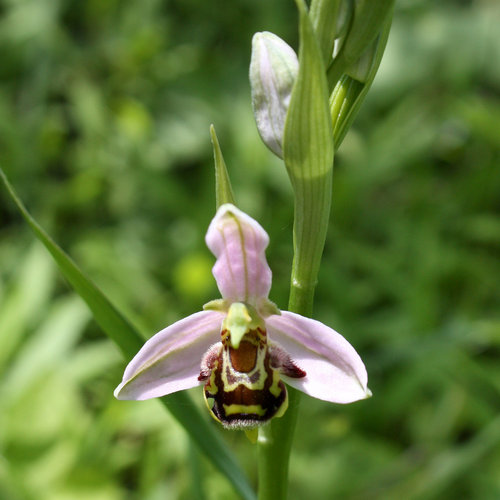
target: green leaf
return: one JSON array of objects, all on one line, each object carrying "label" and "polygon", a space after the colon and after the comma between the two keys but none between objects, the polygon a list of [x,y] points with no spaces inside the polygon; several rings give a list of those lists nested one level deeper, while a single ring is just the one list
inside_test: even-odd
[{"label": "green leaf", "polygon": [[216,193],[216,206],[217,210],[222,204],[229,203],[235,205],[234,196],[227,169],[217,137],[214,125],[210,125],[210,132],[213,148],[215,167]]},{"label": "green leaf", "polygon": [[[132,358],[144,343],[144,339],[126,318],[117,310],[103,293],[80,270],[77,266],[51,238],[29,213],[11,186],[2,169],[0,169],[0,177],[20,212],[38,239],[43,243],[54,259],[65,277],[73,288],[87,304],[93,314],[94,318],[101,328],[118,346],[127,360]],[[255,500],[255,495],[234,457],[225,444],[220,435],[214,429],[207,419],[194,404],[186,392],[178,392],[162,398],[161,401],[182,426],[197,445],[220,471],[231,481],[235,488],[245,500]]]},{"label": "green leaf", "polygon": [[392,21],[392,15],[386,21],[379,36],[374,43],[373,58],[370,69],[366,77],[362,82],[348,75],[343,75],[335,87],[330,98],[330,108],[333,130],[335,150],[338,149],[355,118],[373,82],[381,62],[387,42]]},{"label": "green leaf", "polygon": [[395,0],[356,0],[354,3],[354,18],[347,37],[342,48],[342,56],[347,64],[355,63],[380,32],[389,17],[391,17]]},{"label": "green leaf", "polygon": [[358,61],[358,60],[383,30],[388,20],[392,18],[392,14],[395,0],[355,0],[354,5],[353,19],[350,24],[349,31],[340,49],[328,71],[328,78],[331,88],[335,86],[347,69]]},{"label": "green leaf", "polygon": [[312,0],[310,10],[310,16],[322,53],[326,69],[332,61],[334,45],[337,29],[337,24],[341,2],[338,0]]},{"label": "green leaf", "polygon": [[34,244],[28,251],[23,259],[19,271],[11,278],[14,282],[10,292],[0,300],[0,339],[2,339],[2,346],[0,350],[0,372],[4,369],[5,365],[10,362],[14,352],[23,341],[26,334],[30,329],[31,322],[42,314],[47,308],[53,287],[55,271],[53,264],[40,246]]}]

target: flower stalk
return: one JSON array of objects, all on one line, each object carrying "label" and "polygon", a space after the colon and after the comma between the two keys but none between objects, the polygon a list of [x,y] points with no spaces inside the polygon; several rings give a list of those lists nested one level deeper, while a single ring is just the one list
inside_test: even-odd
[{"label": "flower stalk", "polygon": [[[299,74],[295,83],[287,116],[284,133],[284,161],[294,189],[294,224],[293,233],[294,255],[292,267],[289,310],[310,317],[313,307],[314,293],[330,215],[331,191],[333,164],[333,135],[328,104],[328,89],[323,55],[303,0],[298,0],[300,20]],[[295,391],[290,391],[289,409],[283,418],[271,422],[259,442],[259,500],[283,500],[287,497],[289,459],[298,413],[300,395]],[[324,27],[325,23],[316,15],[316,24]]]},{"label": "flower stalk", "polygon": [[[373,80],[384,52],[392,16],[393,0],[374,2],[362,0],[312,0],[309,13],[303,0],[297,0],[300,22],[299,68],[287,110],[282,142],[283,157],[294,191],[294,218],[293,237],[294,253],[291,276],[289,310],[308,317],[312,316],[314,293],[329,222],[334,152],[338,148]],[[295,391],[289,391],[289,409],[283,418],[272,421],[259,432],[259,500],[284,500],[287,495],[289,457],[298,411],[300,395]],[[259,130],[266,126],[266,121],[256,115]]]}]

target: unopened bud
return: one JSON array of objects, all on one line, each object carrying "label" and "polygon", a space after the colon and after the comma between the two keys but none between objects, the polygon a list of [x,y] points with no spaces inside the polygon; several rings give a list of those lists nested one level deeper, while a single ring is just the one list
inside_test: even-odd
[{"label": "unopened bud", "polygon": [[264,143],[279,157],[283,158],[282,143],[285,121],[292,90],[298,71],[298,59],[293,49],[285,42],[277,36],[269,32],[261,32],[254,35],[252,42],[252,51],[250,67],[250,80],[252,95],[252,103],[254,115],[259,133]]}]

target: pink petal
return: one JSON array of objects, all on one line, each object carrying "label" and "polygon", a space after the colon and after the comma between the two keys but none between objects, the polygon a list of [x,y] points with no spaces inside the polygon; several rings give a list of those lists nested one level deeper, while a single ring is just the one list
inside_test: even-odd
[{"label": "pink petal", "polygon": [[287,311],[282,311],[281,315],[273,315],[265,320],[270,341],[278,343],[290,356],[297,366],[306,372],[306,378],[295,378],[283,377],[285,382],[313,397],[336,403],[348,403],[369,397],[371,393],[367,387],[367,375],[365,367],[361,359],[357,353],[344,337],[322,323]]},{"label": "pink petal", "polygon": [[202,358],[211,345],[219,341],[221,324],[225,314],[220,312],[212,311],[202,311],[189,316],[171,325],[158,333],[148,340],[128,365],[125,370],[122,383],[115,389],[114,395],[119,399],[142,400],[162,396],[199,385],[198,377]]},{"label": "pink petal", "polygon": [[247,302],[257,306],[259,299],[267,298],[271,285],[272,274],[265,257],[265,250],[269,241],[268,235],[260,225],[253,219],[232,205],[227,203],[219,208],[207,231],[206,240],[207,245],[217,258],[212,271],[215,278],[222,297],[233,302]]}]

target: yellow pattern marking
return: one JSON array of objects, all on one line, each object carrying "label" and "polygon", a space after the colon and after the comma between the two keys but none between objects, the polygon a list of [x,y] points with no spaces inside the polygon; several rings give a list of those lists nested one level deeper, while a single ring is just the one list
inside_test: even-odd
[{"label": "yellow pattern marking", "polygon": [[[255,367],[250,373],[243,373],[232,371],[232,365],[229,352],[226,348],[222,351],[223,359],[222,367],[231,367],[232,374],[237,374],[235,382],[231,383],[228,381],[225,369],[221,370],[221,378],[224,386],[224,390],[228,392],[235,390],[239,385],[243,385],[249,389],[256,390],[263,390],[267,376],[267,373],[264,366],[264,362],[267,351],[267,345],[263,348],[259,348]],[[250,378],[257,372],[261,373],[256,382],[252,382]]]},{"label": "yellow pattern marking", "polygon": [[274,369],[270,369],[272,370],[272,375],[273,379],[272,380],[272,384],[269,389],[269,390],[274,397],[278,398],[280,395],[282,390],[279,386],[280,378],[278,371]]},{"label": "yellow pattern marking", "polygon": [[265,415],[266,411],[261,405],[247,405],[233,404],[229,405],[223,404],[224,410],[227,416],[235,414],[255,414],[259,416]]},{"label": "yellow pattern marking", "polygon": [[279,408],[274,416],[278,418],[283,416],[286,411],[288,407],[288,394],[289,393],[285,392],[285,398],[283,402]]},{"label": "yellow pattern marking", "polygon": [[209,383],[205,388],[205,389],[210,395],[214,396],[218,392],[218,388],[215,382],[216,374],[216,370],[218,366],[218,362],[216,362],[213,368],[210,376]]}]

